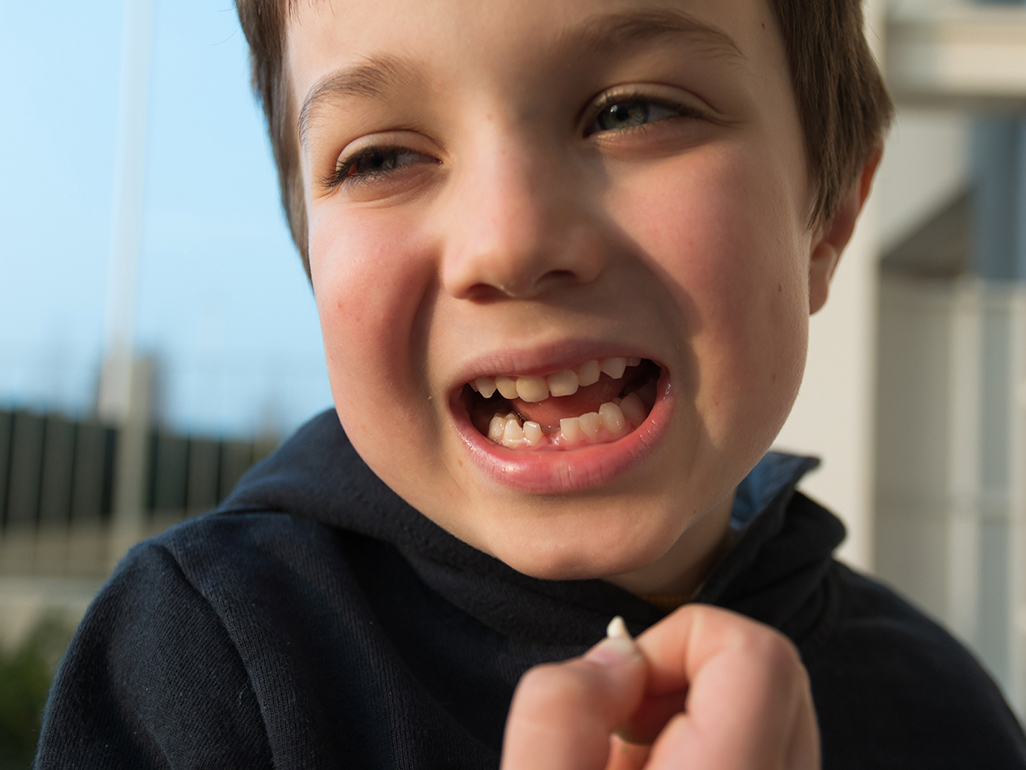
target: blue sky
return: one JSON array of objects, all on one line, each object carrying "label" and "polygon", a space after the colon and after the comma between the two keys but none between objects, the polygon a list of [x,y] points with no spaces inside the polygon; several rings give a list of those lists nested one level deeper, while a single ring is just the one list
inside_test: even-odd
[{"label": "blue sky", "polygon": [[[274,169],[260,114],[249,90],[245,43],[230,0],[155,0],[155,23],[148,122],[143,232],[136,331],[137,349],[157,355],[162,369],[161,412],[165,419],[185,429],[248,432],[267,419],[288,427],[330,403],[312,296],[279,210]],[[0,405],[54,406],[73,412],[88,408],[102,347],[112,205],[123,4],[120,0],[34,4],[16,0],[0,0],[0,97],[5,119],[0,122],[0,401]]]}]

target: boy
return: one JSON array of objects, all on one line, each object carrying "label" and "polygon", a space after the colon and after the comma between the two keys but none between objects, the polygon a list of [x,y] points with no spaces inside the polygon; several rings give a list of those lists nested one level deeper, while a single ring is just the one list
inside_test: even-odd
[{"label": "boy", "polygon": [[[239,10],[270,126],[287,215],[314,287],[337,412],[313,420],[246,479],[220,510],[134,549],[89,611],[54,686],[38,757],[39,767],[493,767],[699,767],[818,767],[846,767],[1024,767],[1024,736],[991,681],[951,638],[881,587],[831,561],[843,531],[837,520],[793,489],[811,461],[765,454],[796,397],[804,360],[808,314],[819,309],[871,182],[891,105],[862,38],[858,0],[518,0],[310,0],[239,0]],[[620,634],[590,650],[613,615],[623,615],[638,644]]]}]

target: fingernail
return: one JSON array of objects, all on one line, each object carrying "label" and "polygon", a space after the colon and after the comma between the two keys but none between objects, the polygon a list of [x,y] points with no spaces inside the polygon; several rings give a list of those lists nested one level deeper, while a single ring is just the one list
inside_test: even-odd
[{"label": "fingernail", "polygon": [[616,665],[640,653],[634,641],[631,637],[622,618],[618,615],[609,624],[607,628],[607,637],[585,654],[587,660],[604,665]]}]

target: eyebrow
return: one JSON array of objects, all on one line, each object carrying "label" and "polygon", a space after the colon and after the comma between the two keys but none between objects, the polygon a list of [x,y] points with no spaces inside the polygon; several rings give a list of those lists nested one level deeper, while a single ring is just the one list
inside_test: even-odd
[{"label": "eyebrow", "polygon": [[418,68],[410,62],[391,56],[374,56],[360,64],[331,73],[317,82],[307,95],[298,117],[298,125],[301,142],[305,145],[311,116],[315,108],[324,101],[348,97],[371,99],[384,97],[389,93],[414,84],[419,81]]},{"label": "eyebrow", "polygon": [[[742,61],[747,61],[747,57],[727,33],[684,12],[671,9],[650,8],[601,15],[587,20],[581,25],[562,34],[556,42],[556,51],[569,58],[583,54],[602,55],[624,47],[633,47],[665,37],[689,37],[706,42],[711,52]],[[381,98],[421,81],[420,68],[412,61],[391,56],[373,56],[362,63],[331,73],[318,81],[308,93],[298,116],[298,128],[301,141],[305,147],[311,117],[319,105],[326,101],[349,97],[369,99]]]},{"label": "eyebrow", "polygon": [[685,12],[666,8],[645,8],[636,10],[606,14],[588,20],[582,25],[565,33],[559,42],[560,48],[575,52],[585,51],[595,54],[604,54],[621,47],[637,45],[654,41],[663,37],[689,37],[706,42],[712,51],[743,61],[748,59],[732,38],[724,31]]}]

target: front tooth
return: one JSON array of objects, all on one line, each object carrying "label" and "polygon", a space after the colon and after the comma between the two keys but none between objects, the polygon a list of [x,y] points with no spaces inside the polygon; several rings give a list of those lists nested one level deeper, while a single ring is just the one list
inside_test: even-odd
[{"label": "front tooth", "polygon": [[580,437],[581,429],[579,418],[564,418],[560,420],[560,427],[561,433],[565,440],[570,442],[574,442]]},{"label": "front tooth", "polygon": [[543,431],[539,423],[532,421],[526,421],[523,426],[523,432],[525,437],[529,444],[536,445],[543,439]]},{"label": "front tooth", "polygon": [[600,375],[600,368],[598,360],[591,360],[581,365],[577,373],[579,384],[582,387],[586,387],[598,382]]},{"label": "front tooth", "polygon": [[620,357],[605,359],[601,362],[601,371],[605,373],[614,380],[622,377],[626,368],[627,364],[626,358]]},{"label": "front tooth", "polygon": [[535,403],[545,400],[549,394],[548,386],[544,378],[536,376],[525,376],[517,378],[515,385],[517,394],[521,400],[531,403]]},{"label": "front tooth", "polygon": [[645,419],[646,415],[646,410],[642,399],[635,393],[631,393],[623,398],[619,406],[623,414],[635,427],[640,426]]},{"label": "front tooth", "polygon": [[513,399],[517,398],[517,392],[516,381],[510,377],[502,376],[498,376],[495,380],[496,386],[502,396],[507,399]]},{"label": "front tooth", "polygon": [[548,389],[552,396],[559,397],[573,395],[578,390],[579,384],[578,375],[571,370],[563,370],[547,377],[547,383]]},{"label": "front tooth", "polygon": [[513,419],[506,422],[504,433],[502,439],[502,443],[508,447],[516,447],[524,440],[525,436],[524,431],[516,420]]},{"label": "front tooth", "polygon": [[496,381],[489,377],[480,377],[471,384],[473,388],[485,398],[491,398],[496,390]]},{"label": "front tooth", "polygon": [[506,428],[507,420],[503,417],[497,414],[493,416],[489,425],[488,434],[488,438],[495,443],[501,442]]},{"label": "front tooth", "polygon": [[624,432],[626,428],[626,422],[625,417],[619,406],[610,402],[601,405],[599,411],[599,415],[602,425],[615,435],[618,435]]},{"label": "front tooth", "polygon": [[591,440],[597,439],[601,425],[599,414],[595,412],[590,412],[580,416],[578,419],[580,424],[581,431]]}]

